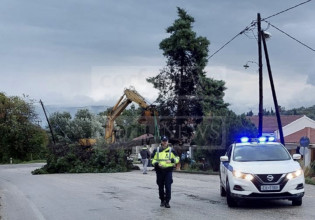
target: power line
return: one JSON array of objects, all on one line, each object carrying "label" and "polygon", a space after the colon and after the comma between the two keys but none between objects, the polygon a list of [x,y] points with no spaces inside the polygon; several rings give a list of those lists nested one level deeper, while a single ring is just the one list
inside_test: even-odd
[{"label": "power line", "polygon": [[[236,35],[230,40],[222,46],[216,51],[213,54],[208,57],[208,60],[212,58],[213,56],[219,52],[225,47],[233,41],[234,39],[248,31],[252,31],[252,29],[251,28],[255,26],[257,23],[257,21],[252,21],[251,24],[244,29]],[[301,3],[284,10],[272,15],[265,18],[261,19],[261,21],[265,21],[267,19],[278,15],[283,13],[300,6],[309,2],[313,0],[308,0],[306,1]],[[305,46],[312,50],[313,50],[312,48],[308,47],[309,46],[302,44],[304,43],[297,41],[299,40],[292,38],[294,37],[288,36]]]},{"label": "power line", "polygon": [[288,11],[302,5],[307,3],[313,0],[308,0],[306,1],[296,5],[284,10],[272,15],[262,19],[261,21],[265,21],[265,20],[278,15]]},{"label": "power line", "polygon": [[226,46],[230,43],[236,38],[240,35],[241,32],[236,35],[230,40],[222,46],[216,51],[211,55],[208,57],[208,61],[210,59],[216,54],[220,51]]},{"label": "power line", "polygon": [[239,36],[243,34],[249,30],[250,30],[250,28],[256,25],[256,22],[253,21],[250,25],[245,28],[240,32],[236,35],[230,40],[222,46],[216,51],[211,55],[208,57],[208,61],[210,59],[216,54],[220,51],[226,46]]},{"label": "power line", "polygon": [[309,49],[313,51],[314,53],[315,51],[315,49],[314,49],[302,42],[292,36],[280,29],[273,25],[269,22],[265,21],[267,23],[274,28],[286,35],[297,42]]}]

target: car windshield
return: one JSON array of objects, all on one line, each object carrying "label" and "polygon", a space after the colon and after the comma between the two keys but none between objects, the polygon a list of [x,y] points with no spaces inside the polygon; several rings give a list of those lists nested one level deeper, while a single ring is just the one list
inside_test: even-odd
[{"label": "car windshield", "polygon": [[255,145],[240,145],[235,147],[234,149],[234,153],[233,160],[236,161],[242,162],[255,161],[273,161],[290,160],[291,158],[289,154],[285,148],[281,145],[275,144],[259,144]]}]

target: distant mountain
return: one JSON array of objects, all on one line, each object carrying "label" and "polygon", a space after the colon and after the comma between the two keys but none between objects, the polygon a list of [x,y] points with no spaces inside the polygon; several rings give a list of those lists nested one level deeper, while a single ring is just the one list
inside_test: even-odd
[{"label": "distant mountain", "polygon": [[[107,109],[106,107],[102,106],[93,106],[77,107],[67,106],[51,105],[47,105],[46,107],[45,105],[46,112],[48,117],[54,113],[56,112],[60,112],[60,113],[64,112],[68,112],[70,113],[72,117],[74,117],[77,111],[81,109],[88,109],[91,113],[96,114],[103,112]],[[45,127],[47,126],[47,122],[42,108],[40,105],[36,105],[35,108],[35,110],[38,115],[38,122],[41,127]]]}]

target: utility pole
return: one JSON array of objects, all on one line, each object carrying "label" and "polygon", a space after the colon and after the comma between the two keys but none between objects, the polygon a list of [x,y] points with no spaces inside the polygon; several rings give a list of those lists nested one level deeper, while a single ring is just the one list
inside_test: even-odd
[{"label": "utility pole", "polygon": [[259,116],[258,135],[261,136],[262,136],[263,121],[263,77],[262,72],[263,74],[262,65],[262,50],[261,41],[262,37],[261,26],[261,17],[259,12],[257,15],[258,39],[258,56],[259,74],[259,111],[258,116]]},{"label": "utility pole", "polygon": [[283,134],[281,119],[279,111],[279,109],[276,94],[276,93],[273,80],[271,68],[270,63],[269,56],[266,43],[265,35],[263,31],[261,31],[261,34],[263,42],[264,49],[266,62],[267,63],[267,67],[269,76],[270,83],[272,91],[272,94],[274,102],[274,106],[276,111],[276,115],[277,119],[279,132],[280,137],[280,141],[284,146],[285,144]]},{"label": "utility pole", "polygon": [[40,103],[43,109],[47,122],[49,126],[50,131],[52,136],[53,143],[56,144],[56,143],[53,131],[51,125],[47,116],[45,108],[43,103],[40,99]]}]

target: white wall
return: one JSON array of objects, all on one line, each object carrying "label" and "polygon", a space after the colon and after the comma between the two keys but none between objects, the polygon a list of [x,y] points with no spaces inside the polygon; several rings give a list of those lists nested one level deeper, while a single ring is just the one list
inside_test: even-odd
[{"label": "white wall", "polygon": [[[315,121],[311,119],[304,115],[304,116],[289,124],[283,127],[283,133],[284,137],[301,130],[307,127],[315,128]],[[279,131],[280,130],[276,130],[275,133],[278,140],[280,138]]]}]

